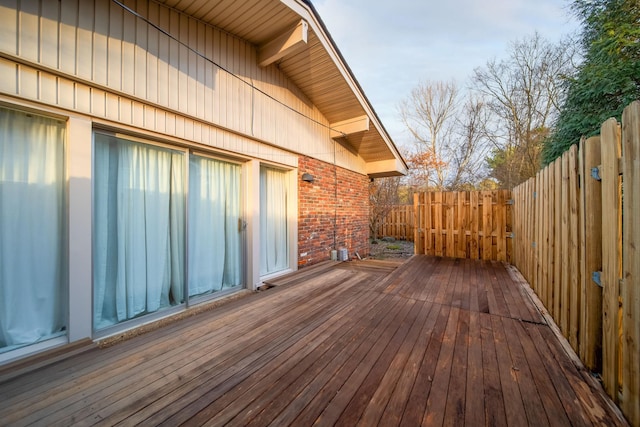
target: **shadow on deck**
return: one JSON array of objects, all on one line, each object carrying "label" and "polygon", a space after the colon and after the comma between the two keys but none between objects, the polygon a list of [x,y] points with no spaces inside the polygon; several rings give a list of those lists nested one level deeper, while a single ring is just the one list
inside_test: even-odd
[{"label": "shadow on deck", "polygon": [[402,265],[385,261],[327,263],[306,269],[270,283],[273,288],[231,302],[223,306],[107,348],[95,348],[7,380],[0,379],[0,424],[69,425],[73,424],[214,425],[357,425],[532,425],[624,425],[614,407],[584,369],[576,365],[532,301],[516,270],[499,263],[414,256]]}]

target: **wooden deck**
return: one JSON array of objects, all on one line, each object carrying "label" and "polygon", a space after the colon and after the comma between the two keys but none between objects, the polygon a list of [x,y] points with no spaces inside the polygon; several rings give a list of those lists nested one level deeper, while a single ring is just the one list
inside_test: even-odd
[{"label": "wooden deck", "polygon": [[335,425],[354,426],[480,425],[541,426],[624,425],[589,375],[577,368],[516,277],[500,263],[415,256],[400,267],[391,262],[324,263],[271,283],[274,287],[107,348],[94,348],[20,376],[0,375],[0,425],[180,425]]}]

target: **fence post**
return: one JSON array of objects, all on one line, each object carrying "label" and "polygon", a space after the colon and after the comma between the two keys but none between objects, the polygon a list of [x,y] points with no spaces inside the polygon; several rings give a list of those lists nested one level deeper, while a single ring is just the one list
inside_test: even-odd
[{"label": "fence post", "polygon": [[623,228],[624,232],[623,253],[623,279],[622,300],[623,320],[622,363],[624,371],[622,377],[622,405],[623,411],[633,425],[640,425],[640,301],[640,288],[638,282],[640,275],[640,225],[638,221],[640,210],[640,102],[636,101],[625,109],[622,117],[623,153]]},{"label": "fence post", "polygon": [[620,187],[618,171],[618,159],[620,155],[620,129],[616,119],[609,119],[601,126],[601,155],[602,165],[600,169],[600,175],[602,179],[602,258],[603,268],[601,277],[603,289],[603,382],[606,390],[616,403],[618,399],[618,374],[619,370],[618,353],[618,335],[619,327],[618,322],[619,298],[620,258],[619,238],[620,232]]}]

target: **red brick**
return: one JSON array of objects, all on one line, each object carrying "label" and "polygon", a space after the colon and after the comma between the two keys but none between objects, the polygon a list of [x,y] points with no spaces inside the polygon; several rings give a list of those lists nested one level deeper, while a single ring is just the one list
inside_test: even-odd
[{"label": "red brick", "polygon": [[[368,192],[368,177],[309,157],[299,157],[299,227],[298,234],[299,266],[310,265],[330,258],[330,250],[334,248],[334,217],[336,221],[336,242],[335,249],[346,247],[352,257],[356,251],[362,256],[368,255],[368,239],[369,235],[368,222],[369,205]],[[314,176],[314,183],[308,183],[301,180],[302,173],[309,173]],[[336,174],[337,176],[337,195],[336,199]],[[306,257],[300,257],[301,253],[306,253]]]}]

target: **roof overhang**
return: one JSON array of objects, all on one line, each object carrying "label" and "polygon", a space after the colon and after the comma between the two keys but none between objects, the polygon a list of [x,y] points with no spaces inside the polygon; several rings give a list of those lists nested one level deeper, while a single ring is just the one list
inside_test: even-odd
[{"label": "roof overhang", "polygon": [[407,165],[391,139],[310,1],[306,0],[247,0],[240,2],[236,0],[159,0],[158,2],[200,20],[247,41],[257,47],[259,66],[270,66],[274,64],[306,95],[331,124],[333,138],[363,159],[368,173],[372,177],[394,176],[407,174]]}]

